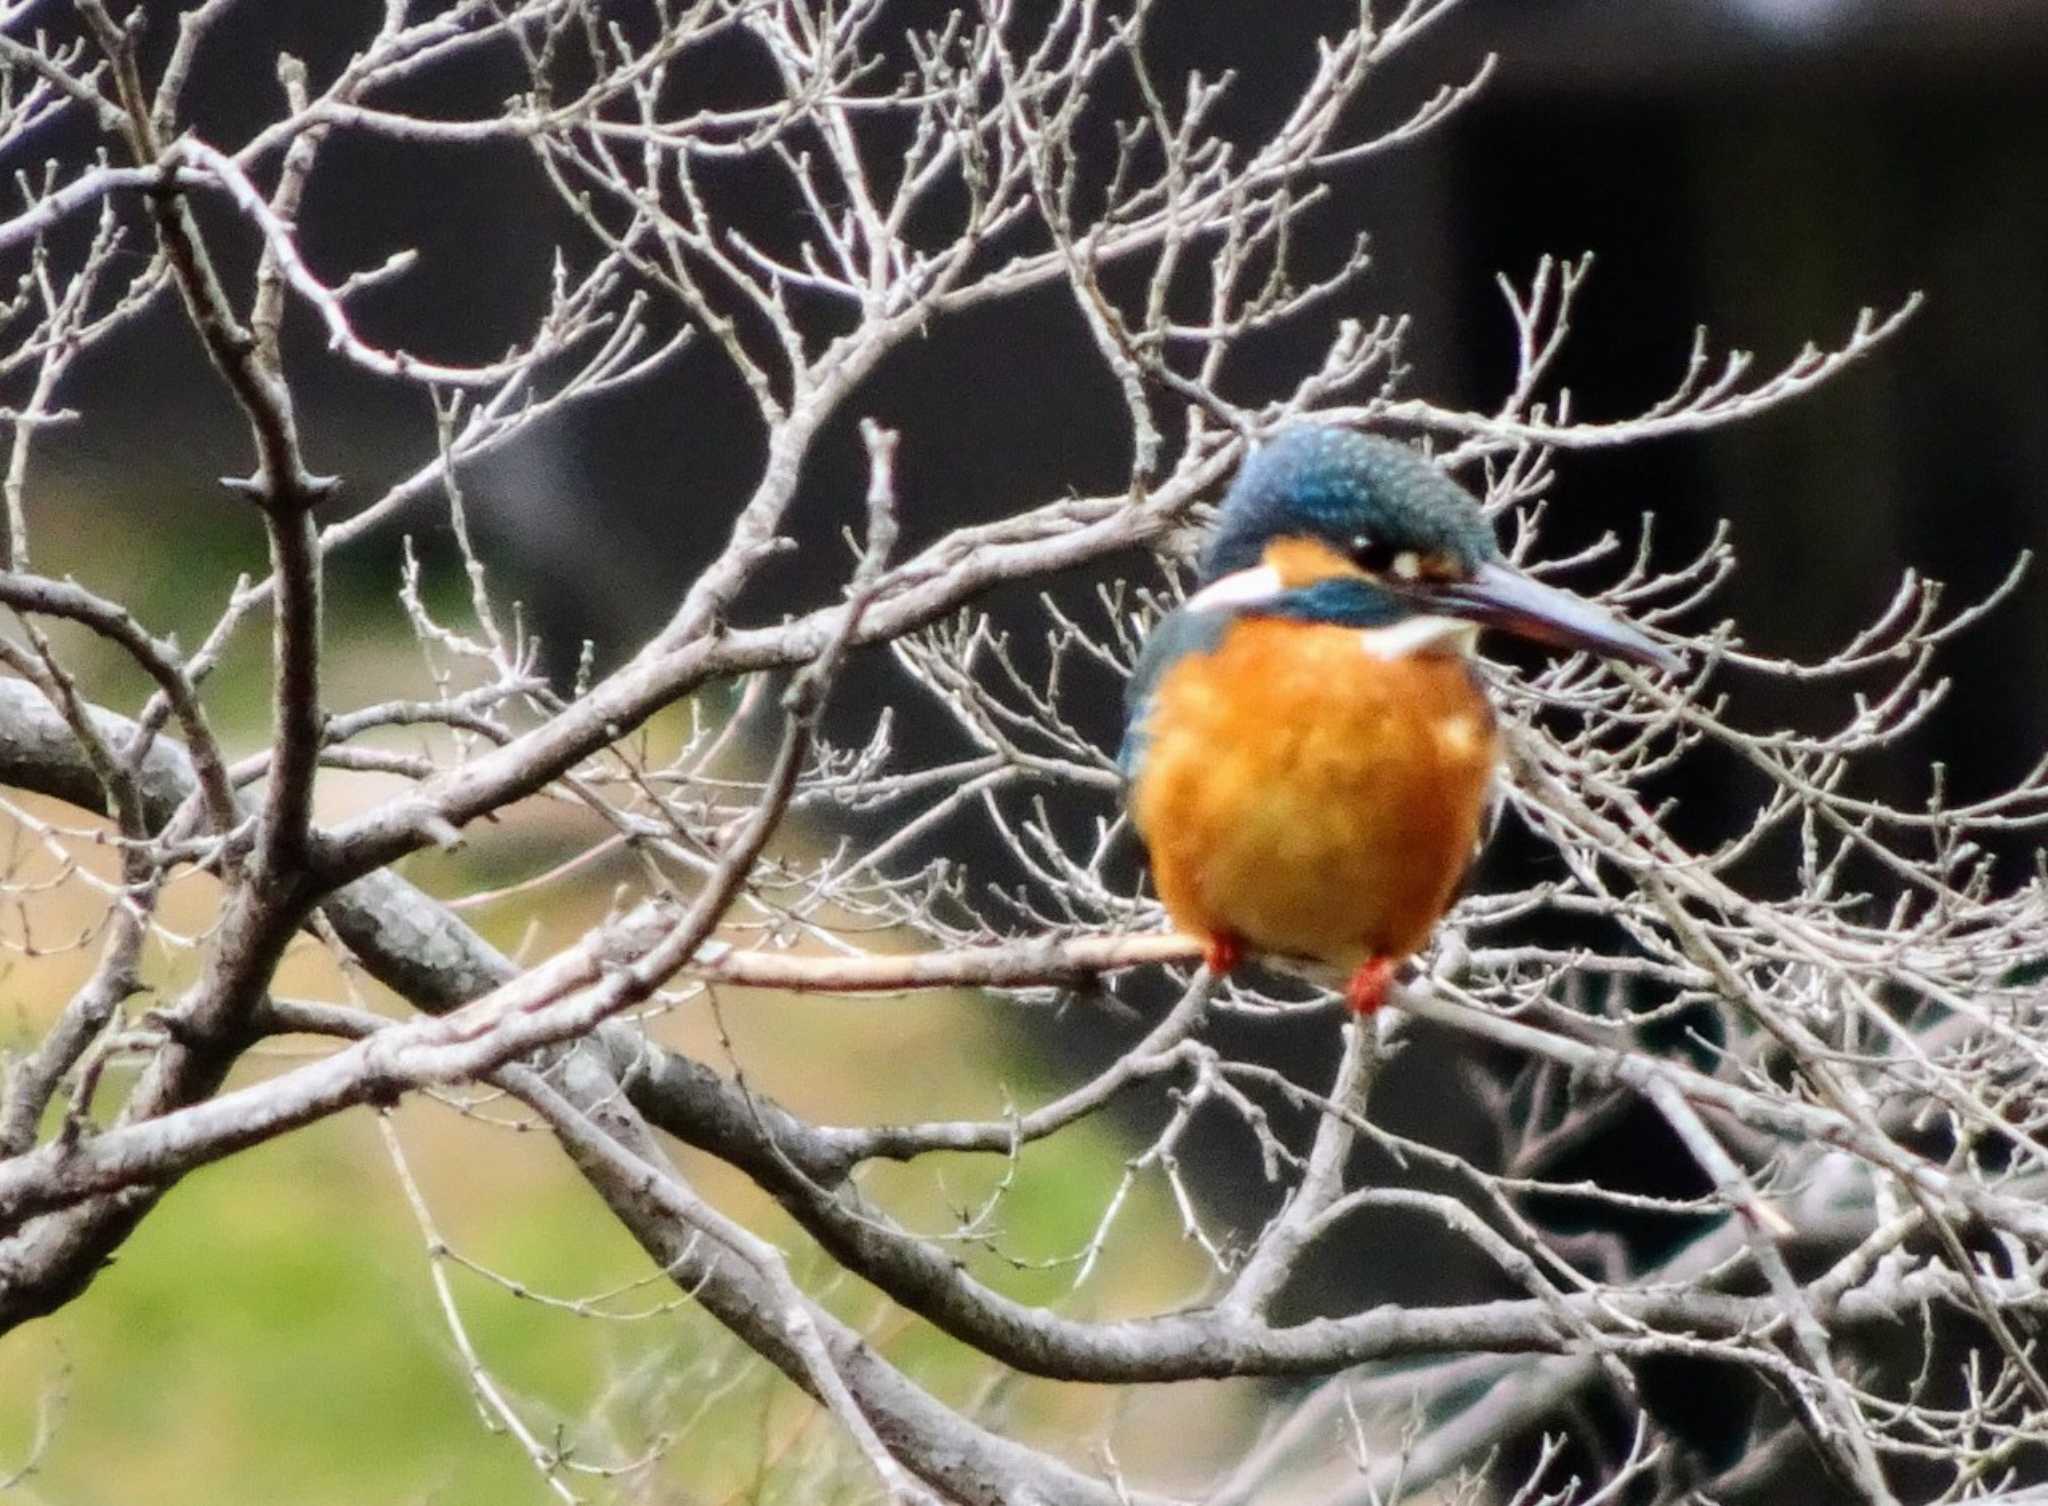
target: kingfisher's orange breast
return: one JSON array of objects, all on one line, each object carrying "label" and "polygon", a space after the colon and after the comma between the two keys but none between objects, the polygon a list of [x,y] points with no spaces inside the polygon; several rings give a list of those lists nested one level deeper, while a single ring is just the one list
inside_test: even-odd
[{"label": "kingfisher's orange breast", "polygon": [[1462,654],[1422,653],[1386,661],[1367,652],[1359,629],[1249,617],[1232,625],[1212,653],[1191,653],[1163,673],[1146,718],[1143,762],[1132,796],[1132,814],[1150,852],[1157,891],[1178,928],[1205,937],[1232,934],[1255,948],[1352,967],[1369,957],[1404,958],[1420,948],[1455,895],[1478,839],[1499,753],[1493,711]]}]

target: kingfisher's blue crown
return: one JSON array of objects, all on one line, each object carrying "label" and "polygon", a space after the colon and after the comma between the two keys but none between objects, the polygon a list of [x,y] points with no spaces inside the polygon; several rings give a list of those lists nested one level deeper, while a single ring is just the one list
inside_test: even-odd
[{"label": "kingfisher's blue crown", "polygon": [[1326,540],[1340,552],[1347,552],[1361,535],[1397,550],[1452,555],[1470,570],[1500,557],[1492,530],[1475,498],[1421,453],[1396,441],[1329,426],[1297,425],[1281,431],[1251,453],[1223,501],[1201,573],[1204,584],[1260,564],[1267,543],[1280,537],[1307,536]]}]

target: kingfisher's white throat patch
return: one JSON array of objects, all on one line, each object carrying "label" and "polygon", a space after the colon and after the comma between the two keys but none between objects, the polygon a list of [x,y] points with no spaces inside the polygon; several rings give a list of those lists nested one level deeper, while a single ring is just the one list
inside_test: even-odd
[{"label": "kingfisher's white throat patch", "polygon": [[1369,656],[1390,661],[1427,653],[1455,653],[1469,657],[1474,651],[1479,630],[1478,624],[1458,618],[1423,615],[1409,618],[1386,627],[1361,630],[1360,636],[1363,649]]}]

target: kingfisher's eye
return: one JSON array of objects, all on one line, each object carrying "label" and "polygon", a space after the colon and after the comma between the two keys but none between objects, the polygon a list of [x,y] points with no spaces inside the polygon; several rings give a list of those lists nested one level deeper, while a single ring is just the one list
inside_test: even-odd
[{"label": "kingfisher's eye", "polygon": [[1373,574],[1384,574],[1392,568],[1397,558],[1397,551],[1390,545],[1361,534],[1352,537],[1349,542],[1348,551],[1352,560],[1362,569]]}]

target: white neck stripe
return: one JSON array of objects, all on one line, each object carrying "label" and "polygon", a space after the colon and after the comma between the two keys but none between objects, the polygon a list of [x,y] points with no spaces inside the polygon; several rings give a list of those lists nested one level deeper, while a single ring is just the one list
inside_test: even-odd
[{"label": "white neck stripe", "polygon": [[1245,569],[1223,576],[1202,589],[1185,602],[1186,609],[1199,610],[1247,604],[1272,599],[1281,593],[1283,588],[1278,572],[1273,567],[1264,565]]}]

